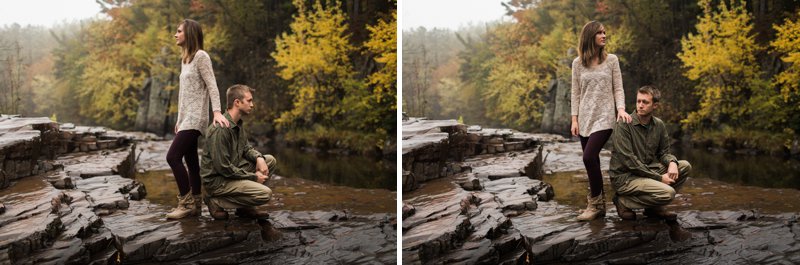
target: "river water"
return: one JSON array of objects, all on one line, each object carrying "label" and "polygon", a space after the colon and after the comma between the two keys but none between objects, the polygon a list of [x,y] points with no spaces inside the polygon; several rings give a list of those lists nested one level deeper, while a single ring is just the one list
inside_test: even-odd
[{"label": "river water", "polygon": [[[273,198],[267,206],[268,210],[314,211],[342,210],[356,214],[395,213],[396,208],[395,165],[394,161],[376,160],[369,157],[320,155],[287,148],[283,148],[273,153],[268,150],[259,150],[265,153],[274,155],[279,162],[275,177],[266,183],[273,191]],[[176,203],[177,187],[171,170],[159,169],[139,172],[135,178],[144,184],[147,190],[146,200],[171,208]],[[148,156],[158,163],[164,162],[162,153]],[[166,152],[166,147],[156,148],[163,149],[149,152]]]},{"label": "river water", "polygon": [[703,149],[676,145],[672,148],[674,154],[680,159],[689,161],[693,166],[693,176],[700,178],[709,178],[729,183],[748,186],[755,186],[769,188],[785,188],[800,189],[800,161],[765,155],[748,155],[713,152]]},{"label": "river water", "polygon": [[[770,156],[737,155],[711,152],[700,148],[673,147],[673,153],[680,159],[689,161],[692,165],[691,176],[679,191],[677,197],[668,207],[676,211],[691,210],[709,211],[714,210],[753,210],[765,213],[800,212],[800,205],[794,201],[800,196],[800,161]],[[588,191],[588,182],[585,171],[568,171],[544,175],[543,181],[553,184],[555,191],[555,198],[558,202],[580,208],[586,205],[586,195]],[[604,170],[604,188],[609,206],[613,191],[608,176],[608,172]],[[601,161],[609,157],[601,155]]]}]

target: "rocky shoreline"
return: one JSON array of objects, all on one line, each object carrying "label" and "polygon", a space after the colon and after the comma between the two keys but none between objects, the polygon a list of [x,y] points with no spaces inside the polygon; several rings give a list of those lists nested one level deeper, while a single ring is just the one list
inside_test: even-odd
[{"label": "rocky shoreline", "polygon": [[[578,172],[583,168],[580,156],[580,145],[556,135],[527,134],[505,129],[490,129],[461,125],[454,121],[433,121],[412,118],[403,122],[403,212],[402,217],[403,263],[408,264],[550,264],[573,263],[602,264],[640,264],[649,263],[672,264],[719,264],[764,263],[794,264],[800,262],[800,227],[797,213],[761,214],[757,211],[737,209],[709,211],[679,210],[679,222],[671,224],[641,217],[635,221],[623,221],[618,217],[612,204],[608,203],[607,218],[581,223],[575,221],[579,208],[553,200],[554,194],[561,191],[542,181],[542,176],[560,173]],[[601,166],[607,170],[609,153],[605,150],[601,155]]]},{"label": "rocky shoreline", "polygon": [[270,219],[272,229],[265,231],[253,220],[234,218],[227,221],[213,221],[205,208],[202,217],[169,221],[163,216],[171,207],[147,200],[147,189],[136,177],[137,173],[166,168],[164,158],[167,144],[151,134],[118,132],[96,127],[59,125],[46,118],[23,118],[3,116],[0,120],[0,156],[3,162],[0,177],[4,185],[0,192],[0,264],[116,264],[159,263],[180,264],[305,263],[396,263],[396,217],[390,213],[362,214],[358,215],[343,211],[272,211]]}]

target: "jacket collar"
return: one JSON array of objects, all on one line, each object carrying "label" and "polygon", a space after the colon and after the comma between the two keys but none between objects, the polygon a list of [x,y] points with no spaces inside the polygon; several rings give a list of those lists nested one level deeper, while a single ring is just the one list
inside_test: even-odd
[{"label": "jacket collar", "polygon": [[223,115],[229,122],[231,125],[231,129],[235,128],[236,127],[241,127],[243,123],[243,119],[240,119],[238,123],[234,123],[234,122],[231,117],[229,113],[226,111]]}]

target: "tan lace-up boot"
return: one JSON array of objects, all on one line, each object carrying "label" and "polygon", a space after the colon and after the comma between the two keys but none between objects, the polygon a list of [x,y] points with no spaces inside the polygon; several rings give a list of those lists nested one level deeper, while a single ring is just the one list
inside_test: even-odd
[{"label": "tan lace-up boot", "polygon": [[178,195],[178,206],[171,212],[165,216],[169,219],[180,219],[190,215],[194,215],[196,216],[199,212],[199,208],[196,207],[195,200],[191,193],[187,193],[186,195],[182,196]]},{"label": "tan lace-up boot", "polygon": [[604,194],[602,193],[597,196],[591,198],[591,195],[587,195],[587,207],[577,218],[578,221],[590,221],[595,219],[599,217],[604,217],[606,212]]}]

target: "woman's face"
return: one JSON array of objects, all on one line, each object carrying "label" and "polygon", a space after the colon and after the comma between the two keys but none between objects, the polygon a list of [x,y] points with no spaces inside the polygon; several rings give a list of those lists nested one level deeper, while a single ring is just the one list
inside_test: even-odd
[{"label": "woman's face", "polygon": [[183,24],[180,24],[174,37],[176,40],[176,45],[181,46],[184,44],[185,40],[184,28]]},{"label": "woman's face", "polygon": [[606,32],[604,27],[602,25],[595,35],[595,45],[598,47],[604,47],[606,44]]}]

